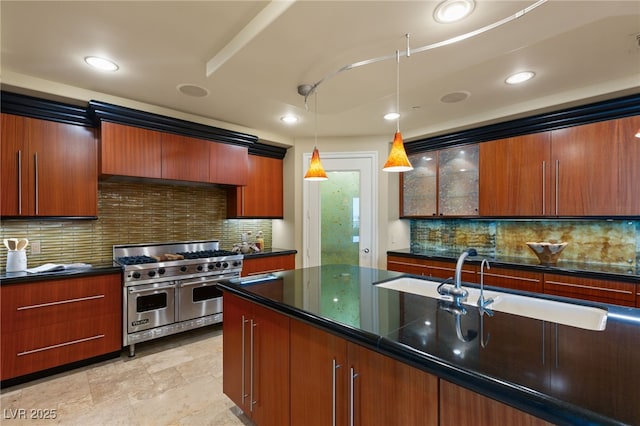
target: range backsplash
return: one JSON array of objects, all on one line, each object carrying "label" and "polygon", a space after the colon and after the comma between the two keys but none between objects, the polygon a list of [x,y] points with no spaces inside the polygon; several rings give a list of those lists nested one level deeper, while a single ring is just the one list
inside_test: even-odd
[{"label": "range backsplash", "polygon": [[623,220],[498,220],[440,219],[442,220],[410,220],[410,236],[411,248],[415,250],[438,250],[459,252],[470,247],[476,248],[483,255],[492,256],[537,259],[525,242],[557,241],[569,243],[562,253],[561,260],[635,267],[640,264],[640,221]]},{"label": "range backsplash", "polygon": [[[28,268],[47,263],[69,263],[80,262],[96,264],[112,259],[112,245],[119,244],[218,239],[222,249],[231,249],[234,243],[240,242],[242,232],[252,231],[252,241],[258,231],[263,231],[266,248],[270,248],[272,240],[272,220],[226,219],[226,191],[223,187],[211,186],[196,187],[192,186],[106,181],[100,181],[99,186],[98,208],[99,216],[98,220],[6,220],[2,222],[1,229],[2,238],[15,237],[41,242],[41,255],[31,254],[31,247],[27,248]],[[6,249],[0,251],[0,270],[4,271],[6,263]]]}]

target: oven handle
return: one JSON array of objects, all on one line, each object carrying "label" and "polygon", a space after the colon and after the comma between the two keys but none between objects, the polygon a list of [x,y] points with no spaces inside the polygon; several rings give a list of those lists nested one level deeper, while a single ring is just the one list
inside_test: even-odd
[{"label": "oven handle", "polygon": [[157,287],[147,289],[135,290],[129,289],[129,294],[135,294],[153,292],[153,291],[169,289],[175,289],[175,285],[169,285],[171,286]]},{"label": "oven handle", "polygon": [[180,283],[179,286],[180,288],[202,284],[208,284],[212,283],[214,284],[220,281],[228,279],[237,278],[240,276],[237,274],[228,274],[226,275],[220,275],[208,280],[201,280],[185,281]]}]

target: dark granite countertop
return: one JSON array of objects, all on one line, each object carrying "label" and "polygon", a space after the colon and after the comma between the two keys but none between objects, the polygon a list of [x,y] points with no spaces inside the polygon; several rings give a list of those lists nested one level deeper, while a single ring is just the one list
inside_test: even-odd
[{"label": "dark granite countertop", "polygon": [[[466,263],[480,263],[484,257],[493,265],[535,271],[552,273],[569,274],[581,276],[630,282],[640,284],[640,268],[633,266],[620,266],[603,264],[574,262],[559,260],[557,264],[552,266],[548,265],[540,265],[536,259],[490,256],[478,255],[480,256],[467,258]],[[438,250],[428,251],[419,251],[408,249],[400,249],[398,250],[389,250],[386,254],[408,257],[452,261],[456,261],[460,254],[459,252],[437,251]]]},{"label": "dark granite countertop", "polygon": [[244,255],[245,258],[255,258],[273,256],[287,255],[292,254],[296,254],[298,250],[289,249],[272,248],[257,252],[245,254]]},{"label": "dark granite countertop", "polygon": [[39,281],[55,279],[86,276],[107,274],[112,273],[121,273],[122,269],[120,266],[114,266],[112,261],[107,261],[97,264],[92,264],[90,268],[74,269],[53,272],[39,273],[31,274],[33,273],[22,272],[4,273],[0,274],[0,284],[4,285],[15,284]]},{"label": "dark granite countertop", "polygon": [[222,288],[297,319],[304,321],[417,367],[449,381],[498,400],[556,424],[640,424],[640,404],[636,402],[640,380],[640,309],[598,304],[609,310],[605,331],[592,331],[499,312],[483,316],[475,306],[466,306],[466,313],[460,317],[461,334],[457,333],[455,315],[442,309],[437,300],[378,287],[371,284],[402,276],[402,273],[344,265],[327,265],[246,278],[221,284]]}]

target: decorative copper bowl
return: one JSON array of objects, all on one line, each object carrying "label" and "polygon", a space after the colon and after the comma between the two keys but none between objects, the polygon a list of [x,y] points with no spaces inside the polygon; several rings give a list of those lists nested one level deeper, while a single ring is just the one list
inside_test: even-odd
[{"label": "decorative copper bowl", "polygon": [[560,255],[563,250],[568,244],[567,242],[526,242],[527,246],[532,250],[539,260],[541,265],[552,265],[556,264],[558,259]]}]

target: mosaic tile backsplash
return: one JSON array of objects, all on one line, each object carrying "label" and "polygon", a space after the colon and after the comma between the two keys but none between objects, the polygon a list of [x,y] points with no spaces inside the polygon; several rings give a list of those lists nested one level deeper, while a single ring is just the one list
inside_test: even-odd
[{"label": "mosaic tile backsplash", "polygon": [[[1,225],[2,238],[15,237],[41,242],[41,255],[31,254],[31,247],[27,248],[28,267],[33,267],[46,263],[70,263],[79,262],[98,264],[112,259],[112,245],[123,244],[216,239],[220,241],[220,249],[231,249],[234,243],[240,242],[242,233],[252,231],[252,241],[259,230],[263,232],[266,248],[271,248],[272,236],[271,220],[226,219],[226,189],[212,185],[205,187],[109,181],[101,181],[99,185],[98,210],[99,220],[4,220]],[[0,251],[0,270],[4,271],[6,263],[6,248]]]},{"label": "mosaic tile backsplash", "polygon": [[489,256],[537,259],[525,242],[557,241],[569,243],[562,253],[561,259],[571,261],[633,267],[640,265],[640,221],[626,220],[541,220],[534,221],[510,220],[474,220],[462,219],[446,220],[412,220],[410,224],[410,233],[411,249],[418,251],[427,250],[462,252],[466,248],[473,247],[482,255]]}]

